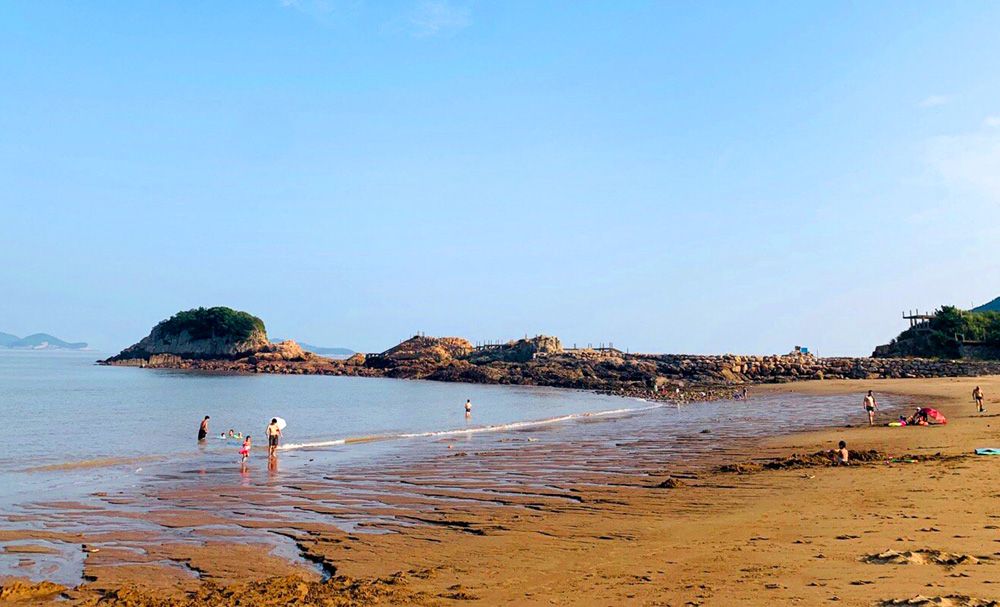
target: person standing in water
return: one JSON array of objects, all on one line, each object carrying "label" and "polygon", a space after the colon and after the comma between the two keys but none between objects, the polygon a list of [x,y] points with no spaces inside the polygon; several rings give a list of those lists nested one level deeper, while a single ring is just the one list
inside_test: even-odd
[{"label": "person standing in water", "polygon": [[269,458],[274,458],[276,455],[276,450],[279,443],[279,439],[281,435],[281,431],[278,425],[276,417],[272,419],[266,429],[266,433],[268,440],[268,448]]},{"label": "person standing in water", "polygon": [[985,412],[984,405],[984,395],[982,390],[980,386],[976,386],[972,393],[972,395],[977,406],[979,414]]},{"label": "person standing in water", "polygon": [[252,445],[251,436],[247,435],[245,439],[239,452],[241,459],[241,465],[245,467],[249,457],[250,452]]},{"label": "person standing in water", "polygon": [[208,428],[210,416],[206,415],[201,422],[198,433],[198,442],[203,441],[206,439],[208,432]]},{"label": "person standing in water", "polygon": [[873,390],[869,390],[867,394],[864,398],[864,408],[868,415],[870,426],[874,426],[875,413],[878,408],[877,402],[873,394]]},{"label": "person standing in water", "polygon": [[471,416],[472,407],[471,403],[471,399],[467,399],[466,403],[465,404],[465,412],[466,416]]}]

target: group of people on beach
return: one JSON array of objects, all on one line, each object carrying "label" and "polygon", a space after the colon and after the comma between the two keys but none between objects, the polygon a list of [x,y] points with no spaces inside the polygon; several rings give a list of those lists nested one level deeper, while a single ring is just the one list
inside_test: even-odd
[{"label": "group of people on beach", "polygon": [[[926,426],[934,423],[947,424],[947,419],[936,409],[929,407],[919,407],[909,416],[899,416],[897,421],[888,423],[891,426]],[[868,390],[863,399],[863,407],[868,416],[869,426],[875,426],[875,419],[878,408],[878,403],[872,390]],[[850,457],[845,441],[840,441],[837,448],[834,452],[834,460],[837,465],[847,465]],[[972,398],[980,414],[985,413],[985,396],[981,386],[977,385],[972,392]]]},{"label": "group of people on beach", "polygon": [[[265,434],[268,440],[268,454],[269,460],[275,459],[277,455],[277,449],[282,435],[282,431],[277,418],[272,418],[270,422],[265,429]],[[252,438],[249,433],[245,436],[230,429],[228,435],[224,432],[219,438],[232,438],[236,439],[243,438],[243,442],[239,451],[241,465],[245,466],[248,461],[252,447]],[[197,436],[199,442],[204,442],[207,438],[209,430],[209,424],[210,416],[206,415],[201,422],[199,428]]]},{"label": "group of people on beach", "polygon": [[[932,422],[946,424],[947,420],[938,410],[928,407],[918,407],[914,413],[909,416],[899,416],[898,420],[889,424],[898,426],[917,425],[928,425]],[[869,426],[874,426],[878,403],[871,389],[863,399],[863,407],[868,416]],[[985,413],[985,396],[981,386],[977,385],[972,392],[972,397],[979,414]]]}]

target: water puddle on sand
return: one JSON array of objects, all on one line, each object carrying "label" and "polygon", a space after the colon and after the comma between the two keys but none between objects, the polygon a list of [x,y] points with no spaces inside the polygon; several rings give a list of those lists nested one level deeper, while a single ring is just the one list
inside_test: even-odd
[{"label": "water puddle on sand", "polygon": [[[244,472],[232,457],[207,454],[193,466],[191,459],[157,464],[135,487],[71,502],[50,501],[19,503],[0,520],[0,575],[51,580],[73,586],[82,579],[85,554],[78,542],[2,541],[4,530],[76,534],[100,546],[120,548],[120,562],[148,562],[145,549],[162,543],[202,545],[220,541],[243,546],[264,546],[269,554],[328,579],[336,569],[302,548],[303,525],[345,533],[392,533],[418,525],[465,524],[441,517],[475,507],[510,508],[538,511],[582,507],[572,485],[609,486],[628,478],[662,475],[664,469],[683,473],[742,449],[749,438],[864,421],[858,398],[781,395],[736,401],[649,407],[596,417],[587,415],[487,432],[424,434],[394,441],[297,449],[280,453],[277,469],[269,469],[263,458],[252,459]],[[347,448],[371,455],[346,462],[337,453]],[[17,545],[33,544],[51,549],[34,554],[17,553]],[[907,401],[889,398],[882,405],[886,411]],[[191,569],[183,559],[167,559],[183,569]]]}]

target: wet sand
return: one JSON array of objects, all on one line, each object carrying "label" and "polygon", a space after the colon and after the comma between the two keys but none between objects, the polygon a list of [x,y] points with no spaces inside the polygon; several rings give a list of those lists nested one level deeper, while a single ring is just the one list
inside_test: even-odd
[{"label": "wet sand", "polygon": [[[0,540],[35,569],[52,557],[52,580],[76,588],[40,587],[37,601],[75,604],[158,605],[406,604],[410,605],[507,604],[530,605],[890,605],[905,598],[912,605],[989,605],[1000,593],[1000,458],[969,456],[973,448],[1000,445],[1000,378],[807,382],[755,389],[755,393],[858,394],[857,426],[749,440],[733,439],[727,448],[703,453],[693,447],[712,436],[713,428],[665,443],[653,431],[616,434],[616,422],[607,422],[605,435],[534,441],[528,431],[490,449],[471,450],[458,441],[419,463],[390,461],[376,469],[357,468],[325,475],[277,476],[272,484],[227,485],[224,491],[208,491],[203,483],[161,483],[143,492],[96,496],[85,504],[40,503],[21,518],[22,527],[0,531]],[[764,461],[832,449],[841,438],[853,449],[932,457],[927,461],[763,470],[745,474],[717,472],[719,464]],[[940,409],[951,421],[943,427],[868,428],[859,401],[868,388],[903,395]],[[32,596],[33,585],[4,582],[0,600]],[[977,382],[987,392],[987,414],[977,416],[970,394]],[[83,583],[57,565],[69,559],[83,560]],[[686,443],[697,456],[676,457]]]}]

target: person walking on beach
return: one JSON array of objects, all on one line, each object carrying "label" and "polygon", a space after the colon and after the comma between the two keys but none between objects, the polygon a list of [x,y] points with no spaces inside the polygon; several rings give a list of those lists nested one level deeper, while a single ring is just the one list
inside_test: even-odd
[{"label": "person walking on beach", "polygon": [[869,390],[867,394],[864,398],[864,408],[868,415],[870,426],[874,426],[875,413],[878,408],[877,402],[873,394],[873,390]]},{"label": "person walking on beach", "polygon": [[205,440],[207,436],[208,432],[208,428],[210,416],[206,415],[201,422],[198,433],[198,441],[200,442]]},{"label": "person walking on beach", "polygon": [[984,405],[984,395],[982,390],[980,386],[976,386],[972,393],[972,395],[977,406],[979,414],[985,412]]},{"label": "person walking on beach", "polygon": [[273,418],[266,429],[266,433],[268,440],[268,448],[269,458],[273,458],[276,457],[276,450],[278,446],[281,433],[280,427],[278,425],[277,418]]}]

